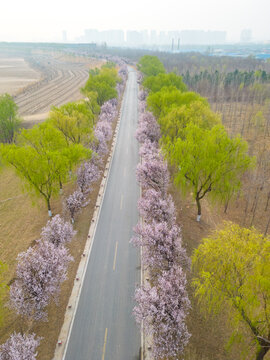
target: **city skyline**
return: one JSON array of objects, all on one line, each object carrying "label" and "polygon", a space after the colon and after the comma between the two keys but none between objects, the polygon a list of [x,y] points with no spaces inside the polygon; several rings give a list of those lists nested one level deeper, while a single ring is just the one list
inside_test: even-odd
[{"label": "city skyline", "polygon": [[227,42],[239,42],[242,29],[251,29],[254,41],[270,41],[270,30],[268,16],[270,12],[270,2],[266,0],[240,0],[236,2],[232,0],[217,2],[213,0],[191,0],[183,4],[177,0],[168,0],[164,2],[157,2],[137,0],[135,6],[128,6],[124,0],[117,0],[113,2],[105,0],[93,4],[86,0],[77,0],[76,5],[60,0],[47,0],[46,4],[35,0],[26,0],[22,2],[18,0],[2,3],[0,17],[0,41],[53,41],[60,42],[62,38],[62,31],[65,30],[70,41],[82,36],[84,29],[97,29],[101,31],[108,29],[118,29],[140,31],[144,29],[156,29],[157,31],[180,30],[227,31]]},{"label": "city skyline", "polygon": [[[94,43],[101,44],[105,43],[109,46],[145,46],[149,45],[154,46],[161,46],[168,45],[179,49],[180,45],[190,45],[188,44],[205,45],[222,44],[226,43],[226,32],[224,31],[183,30],[174,31],[170,30],[166,31],[148,30],[143,30],[139,31],[133,30],[112,29],[101,31],[97,29],[85,29],[83,35],[75,39],[76,42],[87,43]],[[67,42],[67,35],[66,31],[63,31],[63,42]]]}]

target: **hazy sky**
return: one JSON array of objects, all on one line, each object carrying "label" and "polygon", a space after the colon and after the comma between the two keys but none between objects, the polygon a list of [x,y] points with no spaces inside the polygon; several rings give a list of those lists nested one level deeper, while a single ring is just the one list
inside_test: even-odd
[{"label": "hazy sky", "polygon": [[136,0],[132,2],[123,0],[72,0],[1,0],[0,13],[0,41],[40,41],[61,40],[63,30],[67,31],[68,40],[72,40],[76,37],[83,34],[84,29],[91,28],[102,30],[110,29],[137,30],[149,29],[164,30],[179,30],[188,29],[211,30],[227,30],[227,40],[238,42],[242,28],[251,28],[254,40],[270,40],[270,0],[162,0]]}]

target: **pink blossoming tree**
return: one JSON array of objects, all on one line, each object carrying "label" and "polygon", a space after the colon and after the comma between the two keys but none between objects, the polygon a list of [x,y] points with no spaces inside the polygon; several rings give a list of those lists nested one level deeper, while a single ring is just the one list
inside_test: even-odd
[{"label": "pink blossoming tree", "polygon": [[67,198],[65,201],[65,206],[68,211],[71,218],[72,223],[74,223],[75,217],[77,213],[81,210],[83,203],[84,197],[83,193],[79,190],[76,190],[75,192],[68,197]]},{"label": "pink blossoming tree", "polygon": [[69,254],[67,249],[63,246],[56,247],[53,243],[43,240],[39,240],[35,246],[30,248],[25,252],[18,255],[18,263],[16,271],[16,279],[10,287],[10,306],[20,315],[35,320],[46,320],[47,314],[45,309],[52,298],[57,299],[56,297],[59,293],[61,284],[67,277],[67,270],[69,262],[73,259]]},{"label": "pink blossoming tree", "polygon": [[[154,118],[154,121],[146,121],[144,120],[139,123],[136,133],[136,138],[140,144],[144,143],[146,140],[150,140],[152,142],[158,142],[160,138],[160,130],[159,126],[155,120]],[[149,113],[145,113],[144,116],[148,116]]]},{"label": "pink blossoming tree", "polygon": [[76,233],[77,232],[73,230],[73,226],[68,222],[61,218],[62,217],[58,214],[48,221],[45,227],[43,227],[41,234],[42,239],[52,243],[57,247],[65,244],[68,242],[70,242]]},{"label": "pink blossoming tree", "polygon": [[179,227],[175,225],[170,226],[166,221],[162,222],[157,222],[153,221],[149,224],[138,224],[134,229],[136,235],[131,240],[134,246],[143,246],[143,261],[146,266],[151,268],[150,274],[152,277],[162,270],[167,270],[175,264],[178,264],[186,267],[188,264],[188,260],[185,249],[182,247]]},{"label": "pink blossoming tree", "polygon": [[160,222],[166,222],[171,225],[176,221],[175,212],[175,207],[171,195],[168,195],[164,198],[161,192],[153,189],[149,189],[144,192],[142,197],[138,200],[138,208],[140,215],[143,219],[145,221],[149,223],[153,221]]},{"label": "pink blossoming tree", "polygon": [[156,286],[151,287],[149,284],[136,290],[135,297],[137,305],[134,309],[135,320],[140,324],[143,321],[146,332],[153,336],[153,355],[154,359],[179,359],[190,337],[185,323],[186,317],[189,311],[190,305],[186,289],[186,277],[184,272],[180,266],[174,266],[167,271],[163,271],[158,277]]},{"label": "pink blossoming tree", "polygon": [[77,172],[77,183],[82,193],[86,193],[90,191],[90,189],[91,185],[99,179],[100,175],[100,171],[98,167],[93,160],[89,162],[86,162],[82,163]]},{"label": "pink blossoming tree", "polygon": [[166,162],[161,159],[147,159],[147,161],[143,161],[142,163],[138,164],[136,173],[137,181],[141,185],[143,189],[152,188],[157,191],[161,192],[163,196],[165,195],[169,184],[169,180],[170,180]]},{"label": "pink blossoming tree", "polygon": [[0,345],[0,360],[36,360],[37,353],[36,350],[40,343],[41,339],[40,337],[36,337],[34,333],[27,335],[14,332],[4,344]]},{"label": "pink blossoming tree", "polygon": [[111,124],[107,121],[99,121],[96,126],[96,129],[102,132],[103,132],[104,136],[106,141],[109,141],[111,139],[112,133],[112,129]]},{"label": "pink blossoming tree", "polygon": [[146,101],[146,100],[148,93],[147,95],[147,91],[143,90],[140,90],[138,95],[138,99],[141,101]]}]

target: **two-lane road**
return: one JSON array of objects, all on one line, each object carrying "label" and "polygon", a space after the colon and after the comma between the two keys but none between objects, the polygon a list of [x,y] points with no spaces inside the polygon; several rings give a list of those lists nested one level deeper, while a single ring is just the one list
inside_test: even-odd
[{"label": "two-lane road", "polygon": [[128,79],[123,101],[122,114],[117,142],[102,206],[86,273],[64,360],[140,360],[140,332],[134,321],[132,314],[134,291],[135,287],[140,281],[140,255],[138,250],[133,248],[129,242],[132,235],[132,229],[138,220],[137,207],[137,202],[139,195],[139,190],[135,177],[135,172],[138,159],[138,147],[134,136],[137,124],[137,97],[138,89],[136,72],[130,68]]}]

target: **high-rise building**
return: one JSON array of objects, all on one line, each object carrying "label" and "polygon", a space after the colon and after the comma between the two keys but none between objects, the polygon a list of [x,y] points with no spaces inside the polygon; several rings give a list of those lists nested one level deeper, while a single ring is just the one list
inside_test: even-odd
[{"label": "high-rise building", "polygon": [[149,39],[148,30],[143,30],[141,31],[142,39],[142,44],[145,45],[149,44]]},{"label": "high-rise building", "polygon": [[241,31],[241,35],[240,38],[241,42],[250,42],[252,38],[252,33],[251,29],[244,29]]},{"label": "high-rise building", "polygon": [[100,42],[99,31],[95,29],[86,29],[84,32],[84,37],[86,42],[91,43],[96,42]]},{"label": "high-rise building", "polygon": [[100,43],[105,43],[110,46],[116,46],[116,45],[120,46],[124,44],[124,31],[122,30],[109,30],[101,31],[94,29],[87,29],[83,32],[85,33],[84,38],[86,42],[88,42],[93,43],[91,42]]},{"label": "high-rise building", "polygon": [[212,31],[192,30],[182,30],[180,36],[181,40],[181,44],[188,45],[207,45],[220,44],[224,44],[226,41],[226,32],[224,31]]},{"label": "high-rise building", "polygon": [[126,41],[128,46],[135,46],[142,45],[143,43],[143,37],[142,33],[138,32],[139,31],[134,31],[128,30],[126,35]]},{"label": "high-rise building", "polygon": [[62,32],[62,40],[64,43],[67,42],[67,32],[68,31],[64,30]]},{"label": "high-rise building", "polygon": [[157,34],[156,30],[151,30],[150,35],[150,42],[152,45],[156,45],[157,43]]}]

